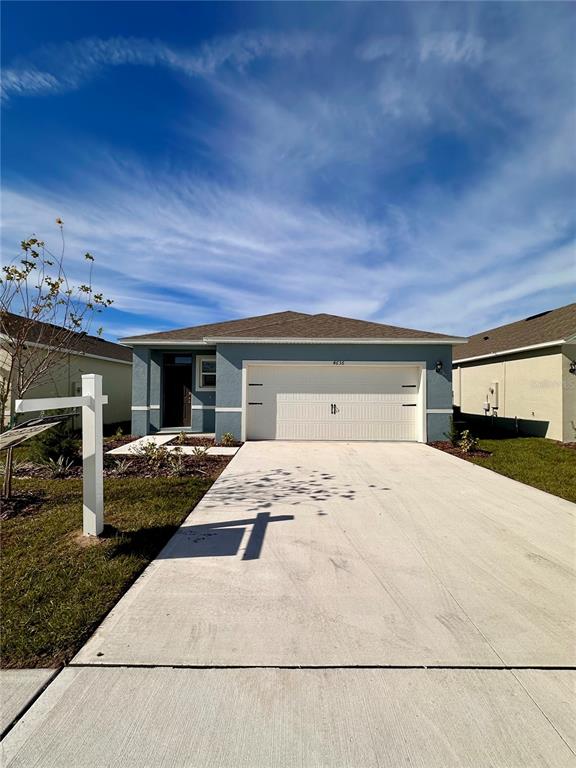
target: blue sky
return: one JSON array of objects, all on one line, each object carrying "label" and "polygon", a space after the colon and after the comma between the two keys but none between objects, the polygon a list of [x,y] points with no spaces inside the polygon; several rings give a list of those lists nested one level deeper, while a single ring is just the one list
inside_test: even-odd
[{"label": "blue sky", "polygon": [[64,219],[72,276],[76,277],[74,257],[90,250],[96,257],[96,283],[115,303],[102,320],[108,338],[288,309],[331,313],[451,333],[471,333],[576,300],[576,160],[576,5],[568,3],[307,3],[5,2],[2,9],[3,121],[2,172],[3,259],[16,255],[19,241],[33,232],[57,246],[56,216]]}]

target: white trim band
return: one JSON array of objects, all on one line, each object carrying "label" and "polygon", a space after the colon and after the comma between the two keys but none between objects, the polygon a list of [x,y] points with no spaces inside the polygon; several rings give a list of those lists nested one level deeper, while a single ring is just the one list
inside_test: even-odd
[{"label": "white trim band", "polygon": [[159,405],[154,404],[156,405],[151,405],[149,406],[150,410],[160,410],[160,405],[158,404]]},{"label": "white trim band", "polygon": [[190,407],[194,410],[200,411],[207,410],[215,410],[215,406],[213,405],[194,404]]},{"label": "white trim band", "polygon": [[280,365],[285,366],[310,366],[314,367],[325,366],[329,367],[354,366],[387,366],[392,367],[396,366],[403,367],[422,367],[426,368],[426,362],[405,360],[399,361],[382,361],[330,360],[311,361],[291,360],[285,358],[281,360],[245,360],[242,364],[260,366],[269,365],[276,366]]},{"label": "white trim band", "polygon": [[129,347],[144,346],[151,348],[178,347],[187,346],[191,347],[214,346],[221,343],[232,344],[240,343],[261,344],[331,344],[372,345],[376,344],[393,345],[451,345],[468,343],[468,338],[463,337],[429,338],[351,338],[347,337],[331,338],[297,338],[287,337],[283,338],[275,337],[270,338],[232,337],[206,337],[202,339],[176,340],[144,340],[132,339],[128,337],[120,340],[120,345]]},{"label": "white trim band", "polygon": [[243,410],[242,407],[216,407],[215,410],[218,413],[242,413]]},{"label": "white trim band", "polygon": [[255,344],[288,344],[355,345],[444,345],[464,344],[468,342],[468,338],[461,337],[431,338],[350,338],[343,337],[337,338],[292,338],[288,337],[278,338],[274,337],[270,338],[230,337],[207,337],[203,340],[208,344],[234,344],[238,343]]},{"label": "white trim band", "polygon": [[131,410],[134,411],[147,411],[149,410],[149,406],[131,406]]},{"label": "white trim band", "polygon": [[428,414],[453,414],[453,408],[437,409],[431,408],[426,410],[427,415]]},{"label": "white trim band", "polygon": [[560,346],[567,342],[565,339],[552,341],[518,348],[509,349],[496,352],[487,353],[483,355],[476,356],[458,359],[453,359],[453,367],[466,362],[479,360],[515,354],[527,351],[542,349],[550,347]]}]

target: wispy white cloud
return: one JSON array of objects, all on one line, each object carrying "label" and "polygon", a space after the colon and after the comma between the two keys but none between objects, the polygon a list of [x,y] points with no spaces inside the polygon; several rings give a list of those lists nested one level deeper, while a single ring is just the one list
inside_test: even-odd
[{"label": "wispy white cloud", "polygon": [[57,46],[46,46],[31,57],[32,62],[18,63],[4,71],[1,92],[4,99],[14,95],[38,94],[42,92],[62,92],[76,89],[103,69],[128,65],[162,66],[189,77],[209,77],[225,66],[241,70],[260,57],[293,58],[302,56],[319,46],[319,40],[303,34],[274,34],[266,32],[254,33],[247,32],[223,38],[218,38],[193,50],[179,49],[159,41],[134,38],[116,37],[107,39],[89,38]]},{"label": "wispy white cloud", "polygon": [[88,249],[96,255],[99,287],[115,299],[115,308],[126,313],[129,327],[136,327],[130,316],[150,316],[149,328],[192,325],[216,318],[247,315],[290,308],[334,313],[463,333],[490,323],[490,315],[504,311],[511,303],[576,285],[573,245],[557,243],[570,235],[569,202],[539,197],[537,183],[543,168],[551,166],[555,151],[553,143],[535,166],[525,161],[534,150],[530,147],[460,198],[438,193],[409,206],[387,207],[381,221],[339,208],[270,199],[244,187],[228,188],[189,174],[152,176],[137,165],[107,163],[99,182],[86,187],[82,195],[60,192],[47,201],[42,189],[8,190],[4,194],[5,240],[11,243],[28,233],[31,221],[42,236],[53,231],[53,219],[60,214],[65,219],[69,255]]},{"label": "wispy white cloud", "polygon": [[421,40],[419,55],[422,62],[432,59],[437,58],[444,62],[453,64],[462,63],[478,65],[484,60],[486,42],[483,38],[473,34],[456,31],[451,32],[433,33],[426,36]]},{"label": "wispy white cloud", "polygon": [[[16,180],[4,192],[5,245],[12,245],[32,229],[48,238],[57,215],[65,218],[69,252],[94,251],[101,288],[115,299],[129,333],[290,308],[343,314],[464,334],[514,318],[514,311],[528,314],[568,300],[576,290],[574,188],[574,79],[566,29],[530,12],[500,11],[496,31],[473,6],[458,23],[448,24],[438,11],[422,13],[408,6],[406,31],[379,29],[347,46],[307,33],[242,35],[211,42],[193,51],[177,50],[161,42],[115,39],[45,51],[8,83],[11,96],[77,88],[102,68],[132,63],[166,67],[186,77],[204,78],[223,118],[207,127],[185,117],[179,130],[182,141],[203,147],[218,171],[194,167],[175,171],[91,146],[85,149],[82,177],[46,189]],[[464,147],[461,163],[453,172],[452,143],[430,171],[429,145],[438,135]],[[253,61],[270,57],[290,58],[290,67],[250,69]],[[109,332],[123,334],[118,316]]]}]

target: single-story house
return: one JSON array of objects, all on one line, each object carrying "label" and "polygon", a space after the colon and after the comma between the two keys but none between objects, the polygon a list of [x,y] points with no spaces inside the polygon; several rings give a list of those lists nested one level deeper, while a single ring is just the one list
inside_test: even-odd
[{"label": "single-story house", "polygon": [[[89,334],[64,331],[57,326],[36,321],[24,320],[19,316],[11,313],[3,313],[1,319],[0,342],[0,380],[5,383],[10,376],[11,360],[11,341],[24,331],[25,335],[26,357],[23,361],[31,371],[38,362],[43,367],[47,359],[46,350],[56,350],[48,369],[26,392],[24,397],[29,399],[74,396],[81,394],[81,376],[88,373],[99,374],[103,377],[103,392],[109,396],[109,403],[103,409],[104,425],[129,424],[131,415],[131,391],[132,357],[131,351],[123,346]],[[5,416],[5,423],[9,423],[14,411],[14,388],[11,386]],[[18,417],[18,422],[34,417],[32,412]],[[58,339],[60,333],[64,333],[66,347]]]},{"label": "single-story house", "polygon": [[163,430],[223,434],[230,433],[238,440],[387,440],[426,441],[442,439],[449,428],[452,411],[452,345],[465,343],[466,339],[325,314],[309,314],[289,311],[144,335],[120,340],[133,348],[132,433],[143,436]]},{"label": "single-story house", "polygon": [[513,428],[519,432],[569,442],[576,440],[576,302],[560,308],[540,313],[512,323],[478,333],[471,337],[465,348],[454,347],[454,403],[463,415],[493,417],[501,426]]}]

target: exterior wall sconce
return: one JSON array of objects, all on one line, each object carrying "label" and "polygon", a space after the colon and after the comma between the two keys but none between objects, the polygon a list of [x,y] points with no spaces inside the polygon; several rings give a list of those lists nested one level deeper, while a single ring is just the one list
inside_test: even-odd
[{"label": "exterior wall sconce", "polygon": [[435,369],[437,373],[441,373],[443,369],[443,362],[440,360],[438,360],[435,365]]},{"label": "exterior wall sconce", "polygon": [[574,360],[570,362],[569,368],[569,372],[572,374],[576,374],[576,360]]}]

